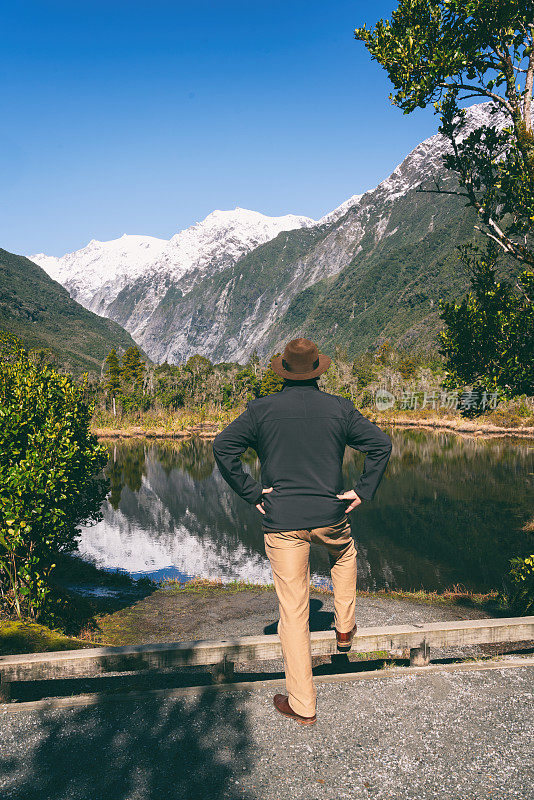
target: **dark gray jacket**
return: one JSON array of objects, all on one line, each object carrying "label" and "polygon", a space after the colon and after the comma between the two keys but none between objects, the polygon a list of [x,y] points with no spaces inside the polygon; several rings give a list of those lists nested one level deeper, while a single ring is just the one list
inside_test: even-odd
[{"label": "dark gray jacket", "polygon": [[[239,496],[251,504],[257,504],[262,498],[266,514],[261,517],[263,530],[292,530],[330,525],[340,520],[348,503],[335,497],[343,492],[342,463],[346,444],[366,454],[363,473],[354,489],[363,500],[372,500],[390,458],[391,442],[390,437],[357,410],[351,400],[329,394],[320,390],[314,380],[305,384],[287,383],[280,392],[252,400],[247,405],[246,410],[217,435],[213,443],[213,450],[218,467],[224,479]],[[261,463],[261,485],[244,470],[240,455],[249,447],[255,450]],[[275,487],[273,492],[262,495],[262,488]]]}]

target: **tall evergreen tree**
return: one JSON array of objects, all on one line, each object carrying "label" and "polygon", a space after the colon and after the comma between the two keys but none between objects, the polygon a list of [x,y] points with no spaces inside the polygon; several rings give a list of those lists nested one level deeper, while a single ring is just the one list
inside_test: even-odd
[{"label": "tall evergreen tree", "polygon": [[260,368],[260,360],[256,349],[255,347],[246,365],[246,368],[253,372],[256,377]]},{"label": "tall evergreen tree", "polygon": [[[394,87],[389,99],[407,114],[432,103],[441,117],[440,131],[450,144],[443,156],[443,166],[455,175],[458,184],[434,177],[434,187],[422,186],[420,190],[461,196],[477,213],[477,229],[489,242],[485,255],[473,261],[472,292],[459,304],[444,304],[441,316],[448,329],[440,336],[442,354],[447,358],[451,379],[473,383],[485,390],[494,389],[509,395],[532,391],[532,303],[534,255],[533,223],[534,219],[534,136],[532,120],[534,77],[534,0],[399,0],[390,20],[380,20],[371,31],[364,26],[355,29],[355,38],[364,42],[372,57],[384,67]],[[491,102],[491,114],[498,114],[495,123],[468,130],[465,111],[459,103],[474,97]],[[513,286],[495,281],[496,251],[491,248],[492,243],[524,269]]]},{"label": "tall evergreen tree", "polygon": [[203,397],[199,396],[197,389],[205,385],[207,375],[213,371],[213,365],[211,361],[205,357],[199,354],[195,354],[189,358],[183,368],[183,371],[186,376],[190,376],[188,382],[191,395],[197,401],[202,401]]},{"label": "tall evergreen tree", "polygon": [[145,375],[146,365],[138,348],[134,346],[127,349],[123,355],[122,360],[121,376],[125,383],[137,390],[142,389],[143,381]]},{"label": "tall evergreen tree", "polygon": [[118,357],[115,349],[112,349],[105,360],[104,369],[104,389],[112,396],[116,396],[120,389],[121,381],[121,369]]},{"label": "tall evergreen tree", "polygon": [[[284,383],[282,378],[275,373],[270,366],[268,368],[262,377],[259,394],[263,396],[278,392],[282,389]],[[276,357],[281,353],[275,353]]]}]

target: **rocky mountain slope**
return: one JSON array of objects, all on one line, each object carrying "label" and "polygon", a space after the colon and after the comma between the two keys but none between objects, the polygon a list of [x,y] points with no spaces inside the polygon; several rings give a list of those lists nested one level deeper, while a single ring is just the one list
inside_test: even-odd
[{"label": "rocky mountain slope", "polygon": [[[118,239],[107,242],[91,241],[85,248],[60,258],[38,254],[31,256],[32,260],[39,264],[55,279],[62,283],[74,299],[96,313],[112,318],[129,330],[137,341],[143,342],[146,327],[154,311],[169,292],[179,287],[182,292],[187,292],[200,280],[234,264],[244,255],[284,231],[314,224],[312,219],[292,215],[269,217],[254,211],[237,208],[232,211],[214,211],[202,221],[166,240],[152,237],[125,234]],[[156,349],[153,354],[157,359],[159,355]]]},{"label": "rocky mountain slope", "polygon": [[[438,134],[418,145],[383,183],[362,195],[355,195],[316,223],[305,217],[270,218],[250,211],[214,212],[202,222],[166,241],[145,237],[126,237],[107,243],[93,242],[82,250],[55,260],[42,254],[32,257],[60,281],[80,302],[122,324],[155,361],[180,362],[196,351],[216,360],[246,359],[255,347],[264,356],[279,348],[289,336],[310,335],[330,350],[338,343],[354,354],[387,337],[397,345],[424,346],[433,341],[438,324],[437,305],[439,298],[457,296],[465,290],[469,279],[457,261],[454,246],[472,237],[474,217],[460,198],[419,192],[418,187],[443,172],[441,157],[448,143]],[[503,124],[491,114],[489,104],[479,104],[468,109],[468,131],[483,124]]]},{"label": "rocky mountain slope", "polygon": [[131,336],[114,321],[100,317],[83,307],[71,298],[65,288],[50,278],[42,268],[25,257],[0,249],[0,329],[13,333],[20,337],[27,348],[48,348],[60,364],[75,372],[91,371],[99,374],[104,359],[112,347],[122,350],[134,345]]}]

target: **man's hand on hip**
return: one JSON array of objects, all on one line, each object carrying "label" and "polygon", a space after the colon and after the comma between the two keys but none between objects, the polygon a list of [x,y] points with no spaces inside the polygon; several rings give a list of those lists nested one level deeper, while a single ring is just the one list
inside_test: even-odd
[{"label": "man's hand on hip", "polygon": [[343,493],[335,495],[340,499],[349,500],[353,501],[349,505],[345,510],[345,513],[349,513],[355,508],[362,503],[362,499],[358,496],[354,490],[350,490]]},{"label": "man's hand on hip", "polygon": [[[256,503],[256,507],[260,513],[265,514],[265,510],[263,506],[263,501],[262,501],[257,504]],[[264,494],[272,492],[274,487],[269,487],[271,488],[266,488],[262,490],[262,494]]]}]

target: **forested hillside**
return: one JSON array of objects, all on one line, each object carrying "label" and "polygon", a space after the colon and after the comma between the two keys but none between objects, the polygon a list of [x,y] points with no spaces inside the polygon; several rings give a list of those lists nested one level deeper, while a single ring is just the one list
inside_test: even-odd
[{"label": "forested hillside", "polygon": [[102,364],[111,346],[122,350],[134,345],[131,335],[113,321],[99,316],[85,309],[71,298],[69,294],[61,285],[50,278],[43,269],[25,257],[11,253],[0,248],[0,329],[16,334],[28,349],[43,348],[50,350],[56,363],[77,373],[84,371],[100,373]]}]

